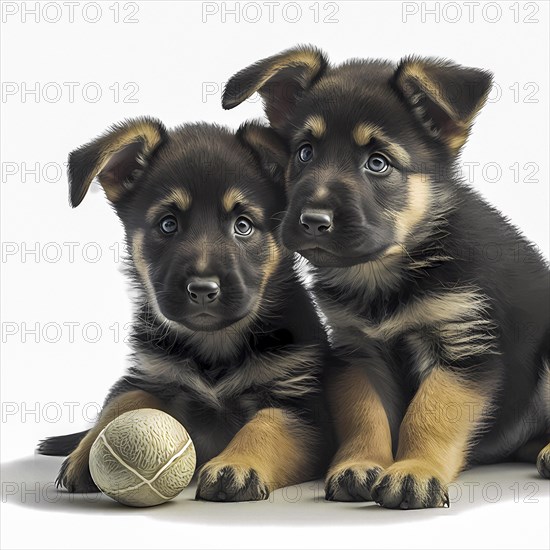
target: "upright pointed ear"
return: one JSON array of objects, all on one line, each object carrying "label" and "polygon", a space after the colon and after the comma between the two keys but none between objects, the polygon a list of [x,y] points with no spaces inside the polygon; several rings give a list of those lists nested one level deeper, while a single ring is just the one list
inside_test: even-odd
[{"label": "upright pointed ear", "polygon": [[409,57],[401,61],[395,73],[394,82],[415,115],[430,135],[446,144],[452,153],[456,154],[466,141],[475,116],[484,105],[492,83],[492,74],[486,71],[459,66],[444,60]]},{"label": "upright pointed ear", "polygon": [[110,202],[116,203],[131,186],[142,172],[155,151],[166,138],[166,129],[160,121],[146,117],[126,121],[122,123],[115,125],[103,135],[91,142],[73,151],[69,156],[69,164],[70,202],[73,207],[79,206],[85,196],[96,175]]},{"label": "upright pointed ear", "polygon": [[262,60],[244,69],[233,76],[226,85],[222,100],[223,109],[232,109],[247,99],[255,92],[259,92],[263,100],[266,114],[273,128],[281,129],[290,116],[299,96],[317,80],[327,68],[328,62],[324,54],[314,46],[303,46],[287,50],[277,55]]},{"label": "upright pointed ear", "polygon": [[286,144],[278,134],[271,128],[264,125],[258,121],[251,121],[242,124],[237,131],[237,137],[245,147],[247,147],[253,154],[262,168],[270,178],[277,182],[283,183],[284,178],[284,171],[288,162],[289,154]]}]

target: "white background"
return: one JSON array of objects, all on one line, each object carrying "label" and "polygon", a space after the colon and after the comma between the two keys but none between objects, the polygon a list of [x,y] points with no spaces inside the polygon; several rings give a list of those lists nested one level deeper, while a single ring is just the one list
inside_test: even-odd
[{"label": "white background", "polygon": [[[193,502],[191,488],[171,503],[151,510],[131,510],[104,499],[98,502],[56,494],[51,485],[60,462],[57,458],[33,457],[33,447],[41,437],[83,430],[94,417],[107,391],[125,367],[128,350],[124,339],[131,316],[131,304],[120,263],[122,228],[100,192],[91,193],[76,211],[68,207],[65,165],[68,152],[104,131],[111,124],[128,116],[154,115],[169,125],[201,120],[237,126],[244,119],[263,115],[257,100],[225,113],[220,106],[220,89],[230,75],[252,62],[299,43],[312,43],[324,49],[335,63],[351,57],[381,57],[395,60],[412,53],[450,58],[462,64],[492,70],[497,85],[479,117],[463,155],[474,186],[517,224],[548,258],[549,238],[548,131],[548,3],[469,2],[470,8],[455,2],[312,2],[271,4],[252,2],[169,2],[86,2],[72,7],[62,2],[2,2],[1,54],[2,78],[1,176],[2,286],[1,448],[2,474],[1,543],[4,548],[64,548],[293,547],[478,548],[549,547],[549,482],[538,478],[533,466],[505,465],[476,469],[461,476],[451,509],[404,512],[387,511],[370,504],[336,504],[314,499],[318,492],[312,484],[273,495],[272,501],[231,505]],[[226,10],[238,9],[240,20]]]}]

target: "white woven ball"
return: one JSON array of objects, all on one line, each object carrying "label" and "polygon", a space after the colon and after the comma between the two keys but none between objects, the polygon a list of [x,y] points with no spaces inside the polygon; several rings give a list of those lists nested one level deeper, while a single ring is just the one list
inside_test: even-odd
[{"label": "white woven ball", "polygon": [[175,497],[189,484],[195,470],[196,462],[196,455],[192,440],[183,426],[171,416],[161,411],[153,409],[140,409],[122,414],[106,426],[96,439],[90,451],[89,464],[92,479],[101,491],[124,505],[141,507],[158,505]]}]

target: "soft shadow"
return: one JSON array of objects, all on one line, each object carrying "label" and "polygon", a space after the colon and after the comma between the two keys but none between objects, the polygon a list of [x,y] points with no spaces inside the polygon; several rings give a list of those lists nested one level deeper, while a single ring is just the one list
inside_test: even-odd
[{"label": "soft shadow", "polygon": [[275,491],[267,501],[239,503],[215,503],[194,501],[195,481],[173,500],[160,506],[148,508],[129,508],[119,504],[102,494],[71,494],[55,488],[54,480],[63,458],[35,455],[1,464],[2,490],[2,503],[16,505],[51,512],[110,515],[117,514],[124,516],[146,515],[160,520],[193,524],[242,525],[341,525],[396,524],[428,520],[441,515],[458,515],[472,507],[497,506],[499,502],[513,501],[532,505],[549,499],[550,483],[537,476],[533,465],[517,464],[504,464],[474,468],[464,473],[450,489],[451,507],[443,509],[397,511],[384,509],[372,503],[337,503],[324,501],[323,481],[311,482]]}]

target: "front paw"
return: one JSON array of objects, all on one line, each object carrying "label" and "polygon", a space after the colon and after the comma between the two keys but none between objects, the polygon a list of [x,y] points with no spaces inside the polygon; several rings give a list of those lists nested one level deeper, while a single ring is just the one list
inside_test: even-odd
[{"label": "front paw", "polygon": [[95,484],[91,476],[88,464],[88,454],[84,455],[76,450],[64,460],[55,482],[57,487],[65,487],[69,493],[80,493],[99,492],[98,488]]},{"label": "front paw", "polygon": [[261,478],[258,472],[252,467],[242,464],[233,464],[222,461],[218,461],[214,459],[206,464],[200,471],[196,495],[196,500],[203,500],[225,502],[254,501],[267,499],[269,495],[268,485]]},{"label": "front paw", "polygon": [[415,509],[422,508],[429,508],[449,506],[449,498],[445,484],[436,470],[427,463],[417,460],[404,460],[395,463],[387,469],[383,475],[378,478],[372,489],[372,497],[379,504],[387,508]]},{"label": "front paw", "polygon": [[325,488],[325,499],[331,501],[353,502],[362,501],[372,501],[372,496],[371,491],[373,485],[383,471],[383,468],[377,464],[372,462],[360,462],[362,463],[345,464],[332,468],[327,477]]}]

